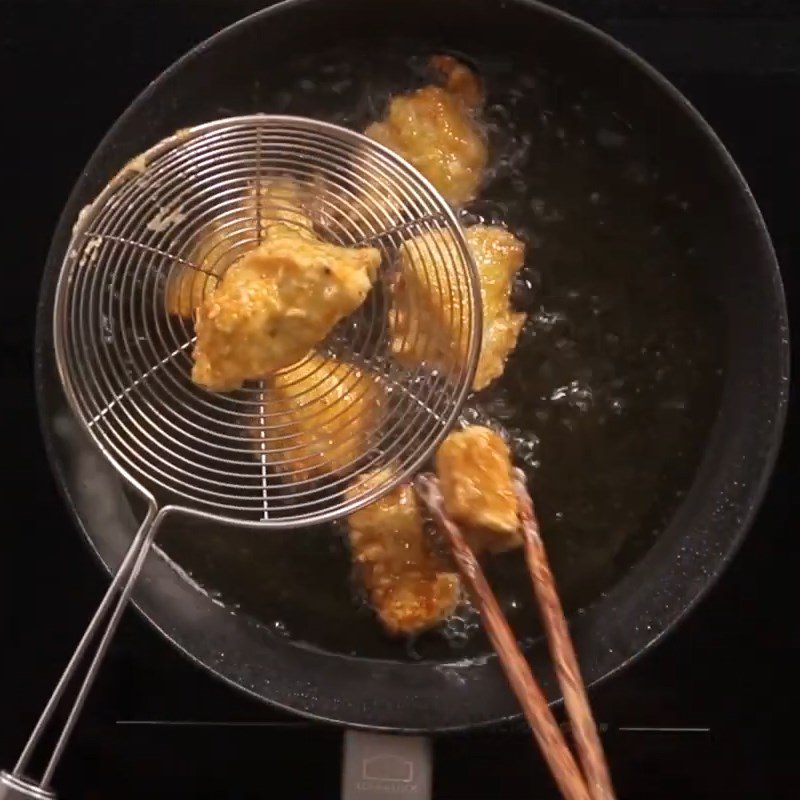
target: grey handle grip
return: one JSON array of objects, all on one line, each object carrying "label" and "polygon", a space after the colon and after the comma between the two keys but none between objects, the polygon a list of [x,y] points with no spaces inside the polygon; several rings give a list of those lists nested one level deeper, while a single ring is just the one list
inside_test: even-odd
[{"label": "grey handle grip", "polygon": [[384,800],[388,798],[401,797],[405,800],[432,800],[432,752],[430,740],[426,737],[418,737],[346,731],[344,741],[344,751],[341,800]]}]

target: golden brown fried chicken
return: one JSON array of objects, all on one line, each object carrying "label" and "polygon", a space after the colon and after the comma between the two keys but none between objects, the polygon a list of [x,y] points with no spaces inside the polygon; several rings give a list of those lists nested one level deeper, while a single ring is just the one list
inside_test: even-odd
[{"label": "golden brown fried chicken", "polygon": [[259,220],[261,241],[273,237],[288,235],[295,235],[305,239],[316,240],[311,212],[313,198],[310,188],[289,178],[262,180],[260,193],[250,192],[248,196],[248,204]]},{"label": "golden brown fried chicken", "polygon": [[471,69],[455,58],[448,55],[441,54],[432,56],[429,63],[432,69],[443,82],[443,87],[451,94],[458,97],[468,109],[479,110],[484,102],[483,90],[479,79]]},{"label": "golden brown fried chicken", "polygon": [[470,426],[463,430],[451,433],[438,449],[435,460],[445,508],[450,517],[464,528],[468,541],[476,551],[501,552],[521,545],[522,538],[520,533],[509,448],[500,435],[483,426]]},{"label": "golden brown fried chicken", "polygon": [[392,354],[407,367],[412,368],[424,363],[450,370],[466,358],[469,341],[468,295],[466,285],[456,286],[455,274],[460,256],[454,239],[446,233],[436,231],[418,235],[403,243],[399,249],[399,273],[393,289],[392,305],[389,315],[390,346]]},{"label": "golden brown fried chicken", "polygon": [[485,138],[474,114],[483,102],[478,78],[465,66],[448,56],[437,56],[432,59],[432,66],[444,79],[444,86],[429,85],[407,95],[398,95],[391,99],[385,119],[367,127],[364,134],[398,153],[418,169],[450,203],[458,205],[467,202],[474,197],[481,182],[488,158]]},{"label": "golden brown fried chicken", "polygon": [[524,260],[524,244],[503,228],[492,226],[476,225],[466,229],[466,237],[476,262],[479,273],[483,306],[483,333],[481,351],[473,386],[475,390],[483,389],[503,373],[506,360],[516,346],[518,337],[526,318],[526,314],[512,311],[510,304],[511,285]]},{"label": "golden brown fried chicken", "polygon": [[196,308],[200,306],[206,293],[216,287],[219,277],[232,264],[244,255],[252,245],[232,242],[226,235],[225,230],[221,225],[211,225],[209,229],[199,240],[187,259],[188,264],[178,262],[174,264],[167,279],[166,292],[166,309],[169,314],[191,319]]},{"label": "golden brown fried chicken", "polygon": [[[393,307],[389,319],[392,351],[401,363],[412,368],[424,362],[450,370],[467,357],[467,306],[466,299],[448,291],[448,274],[453,275],[459,259],[452,239],[439,232],[430,232],[405,242],[400,249],[400,275],[394,291]],[[502,374],[507,357],[513,351],[526,314],[512,311],[510,305],[511,282],[524,261],[524,245],[506,230],[495,226],[474,225],[466,229],[465,234],[478,269],[483,307],[483,333],[481,350],[472,389],[481,390]],[[455,277],[449,282],[455,286]]]},{"label": "golden brown fried chicken", "polygon": [[250,429],[258,450],[263,434],[270,437],[270,459],[273,466],[284,472],[292,472],[292,480],[303,480],[346,468],[369,449],[369,439],[380,423],[385,399],[383,387],[374,376],[365,370],[316,354],[311,354],[293,367],[272,377],[267,394],[268,431],[255,426]]},{"label": "golden brown fried chicken", "polygon": [[215,288],[219,277],[234,263],[253,247],[253,241],[241,236],[242,219],[251,219],[258,222],[259,240],[263,241],[272,236],[293,234],[305,238],[314,239],[313,223],[306,209],[311,206],[308,190],[288,177],[263,181],[259,193],[253,187],[242,197],[238,207],[223,219],[216,220],[203,228],[196,238],[195,244],[186,259],[189,264],[177,262],[170,271],[166,288],[166,307],[168,313],[190,319],[202,302],[205,294]]},{"label": "golden brown fried chicken", "polygon": [[291,235],[271,235],[264,243],[228,268],[215,290],[206,296],[197,313],[193,382],[216,391],[237,389],[247,380],[259,379],[298,361],[327,335],[336,323],[363,303],[375,278],[381,258],[379,250],[372,248],[350,249]]},{"label": "golden brown fried chicken", "polygon": [[357,576],[366,588],[372,605],[386,629],[393,634],[414,634],[434,626],[452,613],[460,600],[460,581],[458,575],[447,567],[443,559],[437,555],[425,527],[421,509],[411,485],[402,485],[374,503],[349,516],[349,539]]}]

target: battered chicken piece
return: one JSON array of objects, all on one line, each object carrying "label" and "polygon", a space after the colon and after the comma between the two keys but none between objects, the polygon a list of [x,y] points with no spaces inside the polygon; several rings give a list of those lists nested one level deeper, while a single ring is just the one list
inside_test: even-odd
[{"label": "battered chicken piece", "polygon": [[382,623],[389,633],[409,635],[423,631],[442,621],[455,610],[461,595],[460,579],[436,553],[425,525],[418,500],[411,485],[406,484],[396,488],[378,501],[349,516],[349,539],[357,576],[366,588],[371,602]]},{"label": "battered chicken piece", "polygon": [[389,314],[390,347],[392,353],[401,363],[410,368],[420,366],[423,362],[448,370],[465,360],[468,348],[468,296],[448,291],[448,278],[455,273],[459,255],[454,239],[449,235],[436,231],[416,236],[401,245],[399,249],[399,271],[392,293],[392,304]]},{"label": "battered chicken piece", "polygon": [[444,86],[430,85],[408,94],[391,98],[385,119],[367,127],[364,134],[398,153],[418,169],[451,204],[460,205],[474,198],[483,176],[488,157],[485,138],[475,115],[482,103],[482,95],[477,77],[465,66],[449,56],[435,56],[430,64],[444,79]]},{"label": "battered chicken piece", "polygon": [[258,248],[249,252],[227,270],[216,289],[205,298],[197,313],[193,381],[216,392],[237,389],[247,380],[259,379],[298,361],[327,335],[335,324],[363,303],[375,278],[381,259],[380,252],[374,248],[351,249],[285,234],[271,236]]},{"label": "battered chicken piece", "polygon": [[501,552],[522,545],[509,449],[500,435],[483,426],[470,426],[463,430],[451,433],[440,446],[435,457],[435,464],[447,513],[464,528],[469,543],[478,552]]},{"label": "battered chicken piece", "polygon": [[224,219],[216,220],[203,228],[186,260],[189,264],[176,262],[168,277],[166,291],[166,307],[168,313],[190,319],[201,304],[206,293],[216,287],[219,277],[234,263],[253,247],[252,242],[238,241],[231,234],[241,227],[241,216],[248,216],[259,221],[260,241],[278,235],[295,235],[308,239],[315,239],[312,220],[306,209],[310,204],[307,188],[288,178],[264,180],[259,193],[252,187],[241,199],[241,210],[237,209]]},{"label": "battered chicken piece", "polygon": [[468,109],[477,110],[483,106],[484,100],[483,92],[480,81],[474,72],[466,65],[449,55],[440,54],[432,56],[429,63],[431,68],[441,79],[447,91],[460,99]]},{"label": "battered chicken piece", "polygon": [[511,286],[515,276],[524,263],[524,244],[505,229],[494,226],[475,225],[466,230],[466,237],[476,262],[479,274],[483,307],[483,334],[480,356],[472,389],[481,390],[503,374],[506,360],[516,346],[519,334],[526,320],[525,313],[511,311],[510,300]]},{"label": "battered chicken piece", "polygon": [[[400,249],[400,277],[395,287],[393,306],[389,319],[392,351],[399,361],[409,367],[419,366],[423,362],[449,369],[466,358],[466,300],[450,294],[447,289],[447,275],[454,272],[458,257],[453,240],[439,232],[429,232],[404,243]],[[472,389],[480,390],[502,375],[507,357],[514,349],[527,315],[510,310],[511,281],[524,262],[524,244],[502,227],[475,225],[466,229],[465,234],[478,268],[483,308],[483,330],[481,350]]]},{"label": "battered chicken piece", "polygon": [[244,255],[251,246],[245,243],[231,244],[226,235],[225,230],[220,224],[215,223],[199,238],[195,247],[186,259],[190,264],[178,262],[174,264],[167,279],[166,294],[166,309],[169,314],[191,319],[196,308],[200,306],[207,291],[212,291],[217,285],[219,276],[223,274],[228,267]]},{"label": "battered chicken piece", "polygon": [[261,240],[284,235],[294,235],[310,240],[318,240],[315,234],[311,210],[313,203],[311,188],[289,178],[263,180],[259,195],[252,191],[248,194],[248,202],[259,220]]},{"label": "battered chicken piece", "polygon": [[[385,398],[383,387],[373,375],[352,365],[311,353],[307,358],[289,370],[278,373],[270,382],[267,407],[269,415],[270,456],[276,469],[292,473],[292,480],[304,480],[345,468],[368,449],[370,435],[376,430],[382,416]],[[250,429],[258,451],[262,431],[257,426]],[[280,453],[278,463],[275,454]]]}]

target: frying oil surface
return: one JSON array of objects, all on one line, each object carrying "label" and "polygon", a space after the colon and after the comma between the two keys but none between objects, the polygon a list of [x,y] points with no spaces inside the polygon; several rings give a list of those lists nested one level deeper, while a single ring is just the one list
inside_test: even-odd
[{"label": "frying oil surface", "polygon": [[[655,153],[637,121],[582,88],[544,70],[521,75],[508,64],[481,61],[479,67],[486,83],[490,170],[480,198],[461,212],[464,221],[504,224],[527,243],[526,261],[515,286],[514,304],[529,316],[503,378],[470,400],[462,418],[501,429],[509,438],[516,463],[526,470],[565,607],[576,611],[606,591],[662,532],[692,482],[717,406],[722,364],[721,323],[709,291],[699,283],[701,253],[694,248],[703,221],[679,190],[668,155]],[[266,534],[178,521],[160,534],[161,548],[211,594],[278,633],[314,647],[361,656],[406,659],[475,657],[489,650],[472,609],[464,608],[441,629],[411,641],[389,640],[365,603],[353,604],[349,558],[340,531],[334,527]],[[397,51],[364,55],[362,64],[342,52],[289,66],[274,94],[258,88],[261,111],[313,116],[360,129],[381,116],[390,95],[422,85],[424,54],[404,61]],[[520,553],[488,557],[487,570],[498,597],[522,639],[538,635],[532,589]]]}]

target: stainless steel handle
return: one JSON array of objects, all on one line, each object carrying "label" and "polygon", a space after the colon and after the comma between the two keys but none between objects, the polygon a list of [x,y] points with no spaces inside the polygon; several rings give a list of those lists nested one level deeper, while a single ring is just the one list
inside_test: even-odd
[{"label": "stainless steel handle", "polygon": [[[97,610],[92,618],[51,695],[12,772],[0,772],[0,800],[16,800],[20,798],[55,798],[49,787],[52,776],[69,738],[125,608],[164,513],[152,505],[136,534]],[[62,729],[39,781],[34,780],[25,774],[31,758],[65,691],[91,646],[100,637]]]}]

